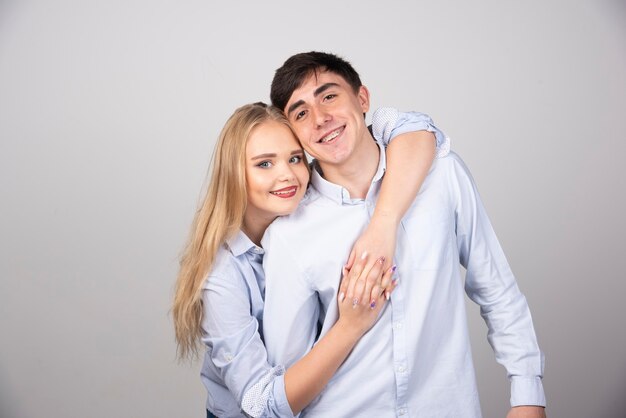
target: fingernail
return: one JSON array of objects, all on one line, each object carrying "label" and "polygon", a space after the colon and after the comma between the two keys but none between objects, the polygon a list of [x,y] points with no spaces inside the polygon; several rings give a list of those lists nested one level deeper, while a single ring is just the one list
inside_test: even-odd
[{"label": "fingernail", "polygon": [[390,299],[390,295],[389,291],[385,291],[385,297],[388,302]]},{"label": "fingernail", "polygon": [[392,272],[395,272],[397,268],[397,265],[393,265],[392,268]]},{"label": "fingernail", "polygon": [[383,256],[382,256],[378,258],[377,261],[378,263],[382,265],[382,263],[383,265],[385,261],[385,257]]},{"label": "fingernail", "polygon": [[392,283],[395,287],[397,285],[399,281],[399,277],[395,277],[392,281]]},{"label": "fingernail", "polygon": [[373,298],[370,304],[370,308],[373,309],[376,307],[376,302]]},{"label": "fingernail", "polygon": [[345,298],[345,293],[343,292],[342,291],[339,295],[339,302],[343,302],[343,301]]},{"label": "fingernail", "polygon": [[366,250],[365,252],[363,252],[361,256],[361,260],[363,260],[367,258],[368,255]]},{"label": "fingernail", "polygon": [[358,298],[354,298],[353,301],[352,307],[353,309],[357,307],[356,306],[359,304],[359,300]]}]

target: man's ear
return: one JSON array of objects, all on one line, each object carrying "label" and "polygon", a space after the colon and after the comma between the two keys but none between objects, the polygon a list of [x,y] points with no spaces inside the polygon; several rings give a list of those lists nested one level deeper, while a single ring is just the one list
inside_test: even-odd
[{"label": "man's ear", "polygon": [[357,96],[363,113],[367,113],[369,111],[370,105],[370,95],[369,91],[366,86],[361,85],[359,89]]}]

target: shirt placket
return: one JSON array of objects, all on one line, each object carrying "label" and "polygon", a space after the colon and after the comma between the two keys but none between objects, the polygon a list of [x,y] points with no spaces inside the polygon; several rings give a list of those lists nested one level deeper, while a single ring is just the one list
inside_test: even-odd
[{"label": "shirt placket", "polygon": [[[400,417],[410,417],[407,400],[408,390],[408,375],[409,377],[406,337],[406,329],[404,325],[405,319],[405,300],[403,292],[394,291],[391,295],[390,304],[391,309],[393,363],[396,386],[396,415]],[[371,220],[375,207],[375,201],[369,196],[365,202],[369,220]],[[396,264],[395,258],[392,263]]]}]

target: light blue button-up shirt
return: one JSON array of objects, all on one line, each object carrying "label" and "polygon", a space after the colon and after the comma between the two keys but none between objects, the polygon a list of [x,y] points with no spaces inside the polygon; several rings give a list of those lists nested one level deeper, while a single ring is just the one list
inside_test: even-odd
[{"label": "light blue button-up shirt", "polygon": [[[287,401],[284,386],[284,368],[278,363],[269,363],[263,341],[262,327],[264,304],[265,278],[262,268],[264,250],[253,243],[241,230],[218,253],[213,267],[203,287],[203,334],[202,341],[207,346],[201,373],[201,379],[208,392],[206,407],[220,418],[249,416],[258,417],[293,417]],[[373,134],[385,144],[399,134],[411,131],[427,130],[436,135],[438,155],[445,155],[449,149],[449,140],[432,123],[427,115],[415,112],[399,113],[395,109],[386,108],[376,111],[373,117]]]},{"label": "light blue button-up shirt", "polygon": [[256,245],[241,231],[218,252],[213,268],[204,285],[202,298],[203,302],[203,341],[206,346],[206,352],[200,378],[208,390],[207,408],[219,417],[244,417],[243,411],[252,416],[293,416],[284,391],[283,368],[269,366],[262,336],[262,320],[264,301],[265,280],[262,268],[263,249]]},{"label": "light blue button-up shirt", "polygon": [[[378,322],[358,343],[319,397],[301,413],[308,417],[481,417],[473,367],[464,301],[465,293],[479,305],[489,329],[488,338],[496,353],[496,359],[506,367],[511,383],[511,405],[546,405],[542,385],[543,357],[537,343],[527,303],[518,288],[466,166],[456,154],[450,153],[435,161],[416,199],[401,222],[395,258],[400,282]],[[300,206],[292,215],[278,219],[269,227],[263,240],[266,253],[264,264],[267,279],[264,324],[265,341],[270,363],[289,366],[308,352],[318,338],[326,333],[338,318],[337,295],[342,268],[354,243],[372,216],[386,164],[381,144],[379,166],[365,199],[351,199],[347,190],[322,178],[316,170],[312,173],[312,185]],[[461,266],[467,269],[464,281]]]}]

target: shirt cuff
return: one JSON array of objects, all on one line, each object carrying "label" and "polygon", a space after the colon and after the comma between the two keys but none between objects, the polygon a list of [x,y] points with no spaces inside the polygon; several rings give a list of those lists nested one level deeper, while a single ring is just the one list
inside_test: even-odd
[{"label": "shirt cuff", "polygon": [[293,413],[288,403],[285,389],[284,374],[280,375],[275,378],[273,390],[275,411],[278,417],[285,417],[290,418],[294,417]]},{"label": "shirt cuff", "polygon": [[511,377],[511,397],[510,401],[511,407],[529,405],[546,407],[546,400],[541,378],[537,377],[518,377]]},{"label": "shirt cuff", "polygon": [[450,139],[439,129],[434,124],[431,118],[426,114],[419,112],[401,112],[394,108],[384,107],[376,110],[373,115],[372,124],[374,137],[378,140],[382,140],[385,145],[389,143],[393,138],[405,133],[419,131],[427,131],[433,133],[436,139],[436,154],[437,158],[442,158],[449,154],[450,150]]}]

